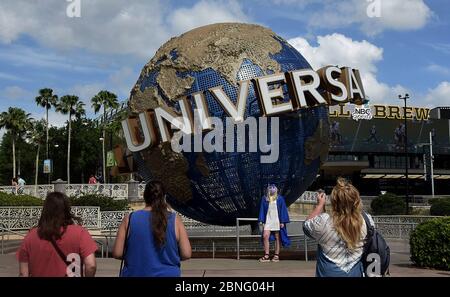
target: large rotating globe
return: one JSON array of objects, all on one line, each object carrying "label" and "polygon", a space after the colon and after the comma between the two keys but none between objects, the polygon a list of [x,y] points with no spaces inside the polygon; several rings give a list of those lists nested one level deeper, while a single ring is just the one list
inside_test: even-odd
[{"label": "large rotating globe", "polygon": [[[146,180],[160,180],[168,191],[167,200],[176,211],[195,220],[210,224],[225,225],[235,225],[237,217],[248,218],[258,217],[260,202],[268,183],[276,184],[287,205],[292,204],[315,181],[320,165],[328,155],[328,108],[322,105],[279,115],[279,159],[273,163],[261,163],[260,156],[268,153],[256,152],[173,152],[169,141],[134,154],[139,174]],[[239,81],[276,73],[311,67],[302,55],[284,40],[269,29],[256,25],[236,23],[222,23],[197,28],[171,39],[159,48],[154,57],[145,65],[137,82],[131,92],[129,104],[132,112],[142,112],[163,105],[177,112],[181,111],[176,100],[184,96],[193,101],[189,95],[203,90],[210,115],[225,120],[227,114],[207,89],[220,86],[232,101],[236,102]],[[260,117],[261,113],[253,85],[251,85],[246,103],[245,117]],[[285,101],[290,99],[285,85]],[[267,133],[270,142],[270,129]]]}]

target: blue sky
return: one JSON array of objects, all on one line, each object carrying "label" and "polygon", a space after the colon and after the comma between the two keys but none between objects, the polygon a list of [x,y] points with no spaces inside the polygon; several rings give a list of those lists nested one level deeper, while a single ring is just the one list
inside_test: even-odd
[{"label": "blue sky", "polygon": [[[450,105],[450,2],[446,0],[302,0],[191,1],[139,0],[71,0],[81,4],[80,17],[69,18],[66,13],[67,6],[72,3],[64,0],[1,0],[0,5],[0,112],[13,105],[23,108],[37,118],[43,117],[44,111],[35,105],[34,98],[41,87],[52,87],[58,95],[77,94],[90,108],[89,99],[101,89],[115,91],[121,100],[126,100],[144,65],[153,55],[157,48],[170,38],[195,27],[211,23],[229,21],[256,23],[268,27],[287,40],[300,51],[315,68],[328,64],[336,64],[356,67],[361,70],[366,90],[373,103],[398,104],[398,93],[409,92],[412,98],[411,104],[431,107]],[[61,126],[66,120],[65,116],[51,113],[51,122]]]}]

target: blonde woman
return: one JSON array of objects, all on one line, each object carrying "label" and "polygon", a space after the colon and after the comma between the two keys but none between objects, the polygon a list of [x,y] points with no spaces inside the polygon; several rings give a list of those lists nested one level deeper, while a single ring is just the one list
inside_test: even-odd
[{"label": "blonde woman", "polygon": [[[267,194],[261,198],[261,202],[259,216],[259,222],[263,224],[263,228],[262,239],[264,247],[264,256],[259,259],[260,262],[278,262],[279,260],[280,245],[289,246],[290,242],[289,238],[287,234],[286,225],[289,221],[288,211],[285,202],[284,197],[278,194],[278,188],[273,184],[269,184],[267,190]],[[269,240],[271,241],[275,240],[275,252],[273,258],[270,260],[269,247]]]},{"label": "blonde woman", "polygon": [[[316,277],[362,277],[364,274],[361,260],[363,252],[364,239],[367,233],[367,229],[363,215],[362,204],[358,190],[351,184],[346,179],[338,178],[337,183],[331,194],[331,216],[323,211],[326,197],[324,193],[320,193],[318,197],[318,204],[311,214],[307,218],[303,226],[303,230],[307,236],[318,241],[316,273]],[[372,226],[374,225],[372,218],[367,215]]]}]

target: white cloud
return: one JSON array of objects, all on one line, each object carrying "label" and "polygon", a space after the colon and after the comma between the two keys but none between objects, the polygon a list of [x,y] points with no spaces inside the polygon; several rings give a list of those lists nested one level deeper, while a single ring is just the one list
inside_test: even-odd
[{"label": "white cloud", "polygon": [[109,77],[109,84],[112,88],[111,89],[116,92],[119,98],[119,101],[121,101],[125,98],[129,98],[129,93],[136,81],[136,77],[139,77],[139,72],[135,72],[131,67],[125,66],[113,73]]},{"label": "white cloud", "polygon": [[26,79],[23,79],[15,75],[9,73],[1,72],[0,73],[0,79],[10,80],[15,81],[23,81]]},{"label": "white cloud", "polygon": [[357,41],[338,33],[333,34],[324,36],[317,36],[317,42],[318,46],[314,47],[305,39],[301,37],[291,39],[287,41],[292,45],[304,56],[314,69],[329,65],[347,66],[359,69],[366,93],[373,103],[388,103],[396,99],[399,92],[407,90],[400,85],[390,86],[385,83],[378,81],[376,74],[377,70],[376,63],[382,60],[383,56],[383,49],[376,46],[365,40],[361,41]]},{"label": "white cloud", "polygon": [[65,50],[80,48],[102,53],[129,54],[147,58],[151,57],[159,46],[172,36],[197,26],[216,22],[248,20],[243,12],[239,3],[233,0],[223,1],[201,1],[190,7],[172,8],[169,2],[161,0],[137,0],[133,1],[119,0],[97,0],[81,1],[81,18],[70,18],[66,16],[66,8],[69,2],[58,0],[46,0],[45,5],[40,1],[28,1],[2,0],[0,4],[0,42],[10,43],[18,39],[21,34],[30,36],[43,45],[53,48]]},{"label": "white cloud", "polygon": [[77,96],[86,104],[86,108],[90,108],[90,102],[91,98],[97,94],[101,90],[105,89],[105,84],[101,83],[92,83],[88,84],[78,84],[74,86],[69,89],[69,93]]},{"label": "white cloud", "polygon": [[432,72],[437,73],[443,75],[449,75],[450,73],[450,68],[440,65],[432,63],[433,64],[429,64],[426,68],[426,70]]},{"label": "white cloud", "polygon": [[[68,115],[60,114],[62,113],[56,113],[54,109],[50,109],[49,112],[49,125],[52,126],[61,127],[65,126],[68,119]],[[42,109],[42,111],[36,112],[32,112],[30,117],[36,120],[45,119],[46,116],[45,109]]]},{"label": "white cloud", "polygon": [[376,68],[375,63],[382,60],[383,53],[383,49],[376,46],[370,43],[365,40],[361,41],[355,41],[350,38],[338,33],[332,33],[334,34],[323,36],[318,36],[317,39],[318,46],[316,47],[311,46],[308,41],[301,37],[294,38],[289,40],[289,43],[302,53],[302,54],[312,65],[316,69],[325,65],[335,64],[336,65],[349,66],[360,69],[363,72],[376,72]]},{"label": "white cloud", "polygon": [[17,99],[30,100],[30,98],[34,98],[32,94],[28,91],[18,86],[7,86],[2,92],[3,95],[6,100],[15,100]]},{"label": "white cloud", "polygon": [[443,81],[433,89],[429,89],[427,94],[425,97],[425,101],[429,104],[433,105],[434,106],[450,106],[450,82],[448,81]]},{"label": "white cloud", "polygon": [[176,33],[178,34],[196,27],[212,23],[227,22],[242,22],[248,20],[247,16],[243,13],[239,4],[234,1],[223,2],[215,1],[200,1],[190,8],[180,8],[174,11],[169,17],[171,26]]},{"label": "white cloud", "polygon": [[375,35],[385,30],[395,30],[399,31],[420,29],[426,25],[433,15],[433,13],[423,0],[373,0],[369,1],[361,0],[343,0],[307,1],[306,5],[302,0],[273,0],[274,4],[287,5],[298,4],[305,14],[307,21],[309,27],[322,28],[336,28],[352,26],[360,27],[362,31],[368,35]]}]

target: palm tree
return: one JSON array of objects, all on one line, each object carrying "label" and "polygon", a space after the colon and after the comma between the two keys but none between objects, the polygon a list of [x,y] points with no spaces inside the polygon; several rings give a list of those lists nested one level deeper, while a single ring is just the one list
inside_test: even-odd
[{"label": "palm tree", "polygon": [[49,135],[48,131],[49,131],[48,113],[49,109],[53,106],[56,106],[58,100],[58,96],[53,94],[53,90],[49,88],[39,89],[39,96],[35,97],[36,104],[46,109],[46,157],[48,160],[49,156]]},{"label": "palm tree", "polygon": [[79,118],[84,115],[85,115],[85,111],[84,106],[85,104],[80,101],[78,96],[72,95],[66,95],[61,97],[59,102],[56,107],[56,111],[65,114],[69,114],[68,125],[68,136],[67,159],[67,183],[70,184],[70,159],[71,141],[72,119],[73,115]]},{"label": "palm tree", "polygon": [[11,133],[12,139],[13,168],[13,177],[17,176],[16,175],[16,157],[15,148],[16,142],[23,134],[27,129],[31,120],[30,115],[23,110],[19,108],[9,107],[8,111],[2,112],[0,115],[0,129],[4,128]]},{"label": "palm tree", "polygon": [[105,90],[102,90],[96,95],[91,99],[92,107],[97,115],[103,106],[103,125],[102,129],[103,133],[102,139],[103,163],[103,178],[106,182],[106,174],[105,153],[106,127],[107,111],[110,109],[115,109],[119,108],[119,104],[117,98],[115,94]]},{"label": "palm tree", "polygon": [[46,121],[44,120],[40,120],[38,121],[31,121],[29,130],[27,133],[27,137],[31,143],[32,143],[37,147],[36,151],[35,170],[35,193],[37,193],[37,189],[39,169],[39,161],[40,151],[41,145],[45,144],[44,138],[45,140],[46,126]]}]

